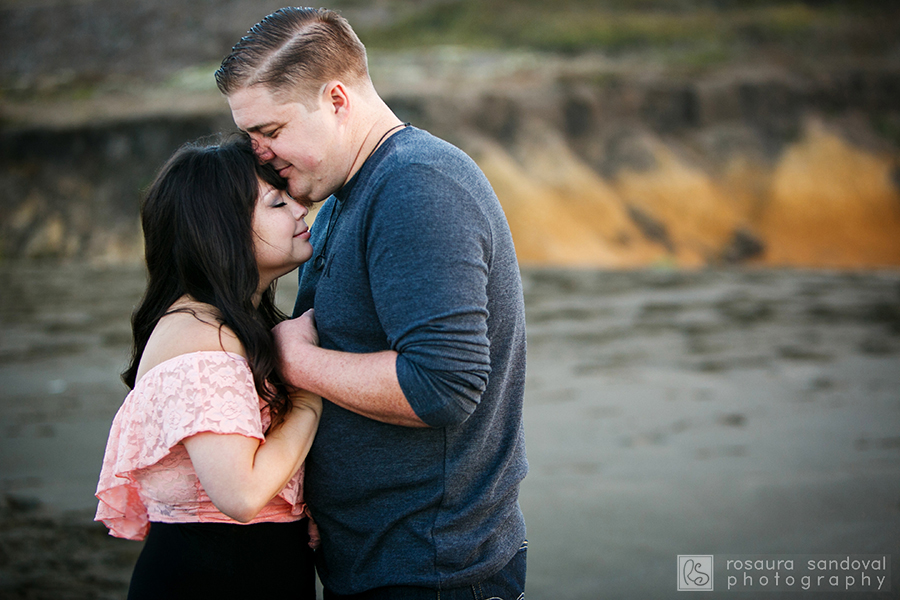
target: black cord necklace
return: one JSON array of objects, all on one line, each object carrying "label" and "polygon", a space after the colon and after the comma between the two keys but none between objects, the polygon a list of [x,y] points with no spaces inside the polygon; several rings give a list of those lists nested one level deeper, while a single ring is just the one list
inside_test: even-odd
[{"label": "black cord necklace", "polygon": [[[313,265],[315,269],[321,271],[324,267],[326,262],[325,255],[328,243],[334,227],[341,212],[344,204],[343,200],[336,198],[337,206],[332,211],[330,215],[321,249],[315,258]],[[363,164],[371,157],[390,133],[398,129],[407,127],[411,123],[405,122],[388,129],[379,139],[373,149],[366,158]]]}]

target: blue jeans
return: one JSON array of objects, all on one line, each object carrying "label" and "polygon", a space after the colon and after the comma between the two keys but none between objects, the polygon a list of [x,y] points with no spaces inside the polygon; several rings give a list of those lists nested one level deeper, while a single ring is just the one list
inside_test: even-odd
[{"label": "blue jeans", "polygon": [[338,595],[325,588],[324,593],[324,600],[523,600],[526,575],[526,564],[527,542],[526,540],[511,560],[497,573],[476,584],[462,587],[436,590],[431,588],[407,586],[383,587],[352,595]]}]

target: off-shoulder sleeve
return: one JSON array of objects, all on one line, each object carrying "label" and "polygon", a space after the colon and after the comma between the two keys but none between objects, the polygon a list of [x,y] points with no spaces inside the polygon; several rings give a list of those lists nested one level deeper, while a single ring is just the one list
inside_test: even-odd
[{"label": "off-shoulder sleeve", "polygon": [[180,356],[160,364],[144,376],[123,403],[112,424],[96,494],[99,502],[95,520],[104,521],[113,536],[142,540],[148,529],[147,509],[140,495],[140,487],[134,475],[137,471],[162,463],[168,468],[178,469],[179,464],[170,464],[172,450],[184,439],[200,432],[243,435],[264,441],[260,402],[249,368],[244,358],[222,352],[199,352]]}]

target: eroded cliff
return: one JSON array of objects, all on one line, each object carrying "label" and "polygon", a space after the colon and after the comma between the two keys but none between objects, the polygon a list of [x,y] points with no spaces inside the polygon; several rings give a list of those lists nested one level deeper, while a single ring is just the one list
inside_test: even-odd
[{"label": "eroded cliff", "polygon": [[[811,267],[880,267],[900,265],[900,104],[900,68],[893,64],[835,65],[805,75],[779,68],[721,71],[698,77],[649,72],[612,70],[601,60],[524,59],[485,53],[454,51],[451,57],[387,56],[373,72],[377,86],[398,115],[462,147],[474,157],[492,182],[507,213],[522,263],[629,268],[651,265],[695,266],[740,262]],[[117,261],[139,259],[141,247],[137,217],[140,192],[166,157],[183,141],[232,127],[225,102],[209,87],[197,90],[132,90],[89,100],[3,105],[7,125],[0,136],[3,171],[0,181],[0,241],[4,257],[82,258]]]}]

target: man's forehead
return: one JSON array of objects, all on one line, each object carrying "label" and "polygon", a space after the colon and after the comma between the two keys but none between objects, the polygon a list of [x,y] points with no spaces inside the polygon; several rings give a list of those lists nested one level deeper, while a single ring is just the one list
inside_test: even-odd
[{"label": "man's forehead", "polygon": [[268,91],[260,87],[251,87],[238,90],[226,97],[236,123],[241,129],[248,131],[259,128],[272,119],[279,108]]},{"label": "man's forehead", "polygon": [[244,88],[233,93],[227,98],[230,106],[235,124],[242,130],[249,133],[281,125],[289,120],[304,116],[304,107],[301,103],[281,100],[265,88],[258,86],[256,87]]}]

